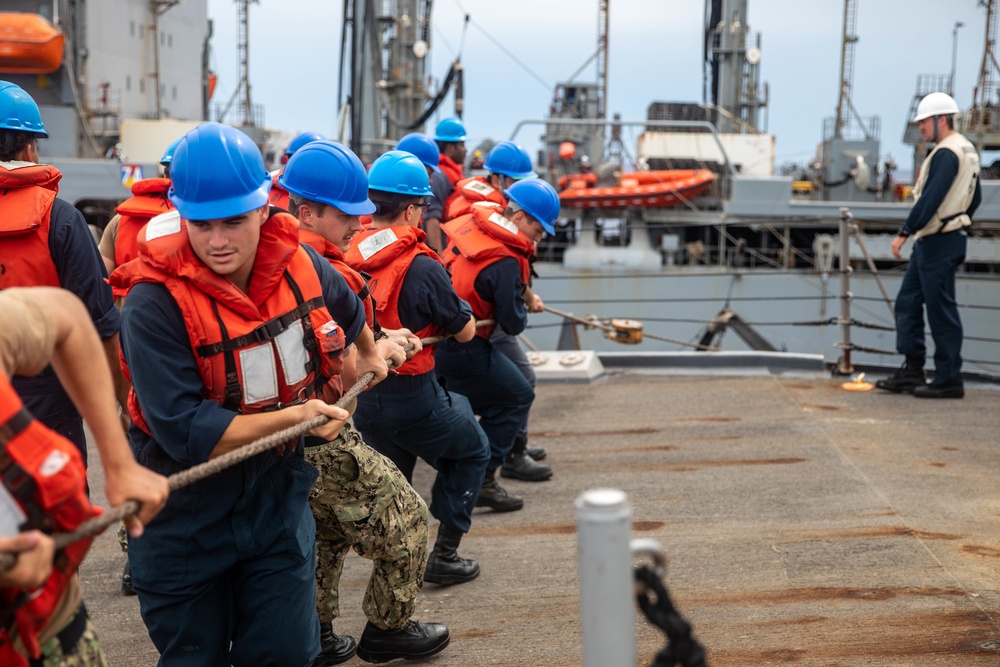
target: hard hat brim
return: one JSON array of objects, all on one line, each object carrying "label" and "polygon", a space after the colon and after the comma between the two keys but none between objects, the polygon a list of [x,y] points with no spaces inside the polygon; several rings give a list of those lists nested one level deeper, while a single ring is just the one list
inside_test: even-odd
[{"label": "hard hat brim", "polygon": [[345,202],[337,203],[326,202],[348,215],[370,215],[376,211],[376,206],[369,198],[362,202],[352,203]]},{"label": "hard hat brim", "polygon": [[172,187],[169,192],[168,197],[184,220],[215,220],[229,218],[241,215],[260,208],[268,203],[268,195],[271,188],[271,180],[269,179],[255,191],[242,195],[225,199],[206,202],[186,202],[176,196]]}]

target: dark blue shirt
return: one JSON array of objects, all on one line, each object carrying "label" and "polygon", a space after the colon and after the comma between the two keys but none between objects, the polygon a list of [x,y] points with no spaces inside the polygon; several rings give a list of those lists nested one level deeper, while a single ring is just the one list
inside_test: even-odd
[{"label": "dark blue shirt", "polygon": [[[105,340],[120,331],[120,314],[115,305],[111,289],[105,280],[108,276],[105,265],[89,227],[80,211],[68,203],[57,198],[53,203],[50,218],[49,251],[59,277],[60,286],[75,294],[84,304],[100,337]],[[48,425],[50,416],[77,412],[71,400],[62,388],[51,367],[47,367],[41,374],[33,377],[15,376],[11,382],[31,413]]]},{"label": "dark blue shirt", "polygon": [[[161,450],[178,465],[174,466],[177,470],[206,461],[237,413],[203,397],[204,383],[199,373],[180,309],[164,285],[155,283],[139,283],[130,291],[122,312],[121,344],[142,412]],[[327,309],[344,330],[348,345],[355,340],[365,325],[363,304],[344,279],[329,263],[311,248],[306,247],[320,278]],[[130,433],[134,450],[141,451],[153,441],[146,434],[134,427]],[[166,475],[170,469],[160,469]]]},{"label": "dark blue shirt", "polygon": [[446,201],[455,190],[445,173],[441,172],[433,172],[431,179],[432,196],[428,200],[430,205],[427,209],[424,215],[425,218],[435,218],[445,222],[444,207]]},{"label": "dark blue shirt", "polygon": [[527,323],[527,311],[523,296],[525,286],[521,281],[521,271],[517,260],[510,256],[493,263],[481,271],[474,282],[474,287],[478,295],[485,300],[495,304],[495,317],[497,325],[509,335],[518,335],[524,331]]},{"label": "dark blue shirt", "polygon": [[[952,185],[958,173],[959,163],[957,155],[952,150],[940,150],[934,156],[927,167],[929,171],[927,180],[920,196],[910,213],[903,227],[904,232],[910,235],[922,229],[931,219],[940,206]],[[980,181],[977,175],[974,197],[971,204],[966,212],[970,217],[979,206],[982,199]]]},{"label": "dark blue shirt", "polygon": [[439,326],[448,334],[458,333],[467,325],[473,314],[470,305],[458,296],[444,267],[437,261],[427,256],[422,255],[415,258],[408,269],[403,281],[398,302],[398,314],[401,324],[415,333],[432,323]]}]

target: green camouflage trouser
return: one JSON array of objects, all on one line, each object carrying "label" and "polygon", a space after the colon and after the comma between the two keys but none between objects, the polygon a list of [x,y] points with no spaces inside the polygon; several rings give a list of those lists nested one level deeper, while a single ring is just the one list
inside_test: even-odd
[{"label": "green camouflage trouser", "polygon": [[58,635],[45,642],[41,647],[42,656],[40,664],[44,667],[108,667],[108,663],[97,635],[90,619],[88,618],[83,633],[70,654],[65,654]]},{"label": "green camouflage trouser", "polygon": [[339,584],[346,555],[351,548],[359,555],[373,561],[373,570],[363,602],[363,610],[368,620],[382,629],[402,628],[412,615],[427,560],[428,512],[426,504],[392,462],[364,443],[359,432],[348,423],[337,439],[324,445],[305,448],[305,459],[319,470],[319,475],[310,492],[310,503],[316,524],[317,568],[317,608],[320,621],[327,624],[339,616]]}]

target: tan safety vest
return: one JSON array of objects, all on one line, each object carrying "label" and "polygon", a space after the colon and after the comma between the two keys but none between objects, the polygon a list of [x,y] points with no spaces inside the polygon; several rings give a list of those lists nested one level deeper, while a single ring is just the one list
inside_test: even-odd
[{"label": "tan safety vest", "polygon": [[950,150],[956,154],[959,164],[957,175],[938,209],[926,225],[914,234],[914,239],[934,234],[954,231],[971,225],[971,219],[966,213],[973,200],[980,168],[978,155],[973,145],[960,133],[954,132],[938,143],[924,161],[914,189],[914,197],[918,200],[927,180],[932,159],[938,151],[945,149]]}]

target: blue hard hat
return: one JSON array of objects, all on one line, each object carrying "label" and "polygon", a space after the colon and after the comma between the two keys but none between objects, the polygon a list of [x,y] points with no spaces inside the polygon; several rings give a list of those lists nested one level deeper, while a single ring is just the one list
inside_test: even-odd
[{"label": "blue hard hat", "polygon": [[484,165],[489,172],[504,175],[517,180],[528,178],[536,178],[537,174],[532,168],[531,159],[526,150],[519,145],[509,141],[503,141],[496,145],[489,153]]},{"label": "blue hard hat", "polygon": [[18,86],[6,81],[0,81],[0,129],[37,133],[41,138],[48,138],[48,134],[45,130],[40,114],[38,106],[30,95]]},{"label": "blue hard hat", "polygon": [[508,199],[516,204],[523,210],[538,221],[549,235],[554,233],[554,223],[560,212],[560,200],[554,188],[544,180],[535,178],[522,180],[511,185],[506,192]]},{"label": "blue hard hat", "polygon": [[430,168],[435,172],[440,172],[439,166],[440,152],[435,140],[423,133],[411,133],[406,135],[397,143],[396,150],[409,152],[416,156],[425,166]]},{"label": "blue hard hat", "polygon": [[466,138],[466,130],[461,120],[456,117],[451,117],[440,121],[436,127],[435,132],[434,141],[452,143],[464,142]]},{"label": "blue hard hat", "polygon": [[347,147],[329,140],[321,140],[308,143],[292,155],[278,179],[278,185],[297,197],[330,205],[348,215],[365,215],[375,212],[375,206],[368,198],[368,179],[363,165],[359,158]]},{"label": "blue hard hat", "polygon": [[410,152],[395,150],[386,153],[379,157],[372,165],[369,171],[368,180],[369,188],[373,190],[416,196],[430,196],[432,193],[426,169],[420,159]]},{"label": "blue hard hat", "polygon": [[188,132],[174,150],[171,162],[171,186],[168,196],[182,218],[189,220],[213,220],[237,216],[267,205],[271,179],[258,148],[248,136],[234,127],[214,122],[206,122]]},{"label": "blue hard hat", "polygon": [[170,165],[175,151],[183,137],[180,137],[169,144],[160,160],[159,164],[166,167],[166,166]]},{"label": "blue hard hat", "polygon": [[285,151],[285,156],[290,156],[292,155],[305,145],[313,141],[318,141],[325,140],[325,137],[315,132],[304,132],[293,138],[289,143]]}]

